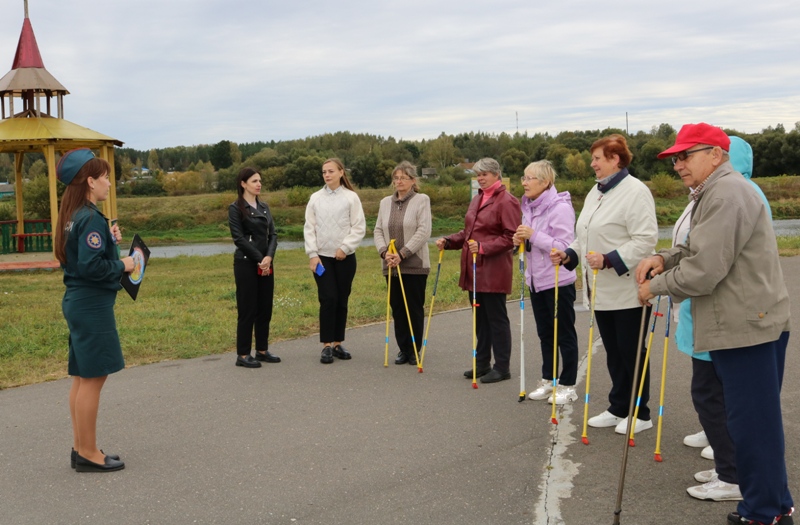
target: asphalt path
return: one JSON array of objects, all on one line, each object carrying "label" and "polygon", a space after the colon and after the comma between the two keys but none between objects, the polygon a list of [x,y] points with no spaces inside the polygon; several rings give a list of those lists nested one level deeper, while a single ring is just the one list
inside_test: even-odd
[{"label": "asphalt path", "polygon": [[[514,346],[511,380],[474,389],[461,373],[471,366],[471,312],[467,309],[433,316],[423,374],[413,366],[392,364],[396,348],[391,344],[389,366],[384,368],[384,324],[348,329],[346,344],[354,359],[320,365],[318,336],[277,343],[270,347],[284,362],[252,370],[234,366],[235,355],[225,354],[130,368],[110,377],[103,392],[97,438],[102,449],[122,456],[127,469],[109,474],[74,473],[66,460],[72,441],[67,401],[70,379],[0,391],[0,524],[458,524],[548,524],[587,525],[612,523],[625,438],[609,429],[588,429],[589,446],[581,442],[589,313],[576,314],[582,359],[579,380],[580,401],[557,410],[558,425],[551,424],[551,406],[541,401],[519,402],[519,302],[508,302]],[[697,501],[685,493],[694,473],[714,466],[682,442],[683,436],[700,430],[689,396],[690,360],[670,343],[660,463],[654,461],[656,428],[637,434],[628,462],[620,523],[638,525],[673,523],[722,525],[735,504]],[[782,397],[790,489],[800,496],[800,380],[800,337],[790,338]],[[610,385],[603,348],[597,345],[592,364],[590,416],[602,411]],[[540,376],[541,357],[529,303],[525,309],[526,390],[531,390]],[[652,356],[651,411],[657,416],[664,335],[663,321],[656,326]],[[800,311],[800,257],[781,259],[795,312]],[[742,384],[758,396],[758,385]]]}]

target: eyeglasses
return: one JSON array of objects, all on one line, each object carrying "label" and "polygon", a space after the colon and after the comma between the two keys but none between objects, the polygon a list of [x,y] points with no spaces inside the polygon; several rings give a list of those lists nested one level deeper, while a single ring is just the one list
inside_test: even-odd
[{"label": "eyeglasses", "polygon": [[686,161],[689,155],[698,152],[713,149],[715,146],[708,146],[692,150],[688,150],[680,152],[671,157],[673,165],[678,161]]},{"label": "eyeglasses", "polygon": [[537,177],[528,177],[524,176],[520,178],[520,182],[523,184],[526,182],[530,182],[538,179],[535,178]]},{"label": "eyeglasses", "polygon": [[396,183],[397,182],[406,181],[410,181],[413,180],[407,177],[392,177],[392,181]]}]

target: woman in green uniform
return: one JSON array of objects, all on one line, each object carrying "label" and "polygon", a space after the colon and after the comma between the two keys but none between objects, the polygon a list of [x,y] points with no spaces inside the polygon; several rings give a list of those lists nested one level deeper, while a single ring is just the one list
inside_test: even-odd
[{"label": "woman in green uniform", "polygon": [[62,310],[69,328],[69,353],[68,372],[73,378],[69,399],[74,438],[72,465],[79,472],[104,472],[124,469],[124,464],[116,455],[106,455],[96,446],[96,424],[100,393],[107,376],[124,368],[124,364],[113,309],[122,274],[133,270],[134,265],[132,257],[119,258],[115,244],[122,240],[118,226],[109,227],[107,220],[95,205],[107,198],[111,183],[109,177],[110,166],[105,160],[97,158],[89,149],[75,149],[64,154],[57,167],[57,176],[67,187],[63,195],[55,233],[56,256],[61,264],[66,291],[62,303]]}]

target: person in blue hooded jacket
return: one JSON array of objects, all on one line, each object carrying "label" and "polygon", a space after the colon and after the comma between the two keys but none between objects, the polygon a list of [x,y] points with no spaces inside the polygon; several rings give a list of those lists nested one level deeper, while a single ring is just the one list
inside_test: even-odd
[{"label": "person in blue hooded jacket", "polygon": [[[735,463],[735,450],[727,429],[727,421],[722,384],[718,377],[708,352],[694,353],[693,326],[691,311],[691,299],[687,299],[673,307],[678,323],[675,336],[678,349],[692,357],[692,371],[691,390],[692,400],[705,436],[713,453],[714,469],[698,472],[693,477],[702,484],[687,488],[687,494],[702,500],[721,501],[742,500]],[[746,178],[764,202],[771,218],[771,212],[768,201],[762,190],[751,180],[753,161],[752,148],[747,142],[737,136],[731,136],[729,156],[732,167]],[[692,209],[695,203],[691,200],[675,225],[673,233],[673,245],[684,242],[688,235]],[[694,436],[687,436],[687,440]]]}]

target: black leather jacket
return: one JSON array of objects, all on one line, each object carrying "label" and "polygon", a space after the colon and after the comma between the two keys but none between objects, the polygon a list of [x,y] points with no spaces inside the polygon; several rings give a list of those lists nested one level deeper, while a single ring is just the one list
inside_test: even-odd
[{"label": "black leather jacket", "polygon": [[243,216],[236,202],[232,203],[229,207],[229,224],[231,235],[236,246],[236,250],[234,254],[234,259],[248,259],[258,264],[266,256],[274,257],[277,246],[277,236],[275,230],[274,222],[267,204],[257,200],[258,211],[246,204],[247,213]]}]

